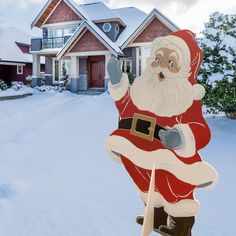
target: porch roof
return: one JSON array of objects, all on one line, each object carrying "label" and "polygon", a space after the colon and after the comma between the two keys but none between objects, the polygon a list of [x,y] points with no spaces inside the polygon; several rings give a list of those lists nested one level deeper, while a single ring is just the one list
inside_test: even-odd
[{"label": "porch roof", "polygon": [[124,55],[121,49],[104,34],[93,22],[86,20],[82,22],[82,23],[71,37],[59,52],[58,51],[57,58],[59,59],[67,52],[74,42],[78,36],[82,33],[84,29],[88,29],[91,33],[93,33],[96,38],[103,44],[116,56],[122,56]]}]

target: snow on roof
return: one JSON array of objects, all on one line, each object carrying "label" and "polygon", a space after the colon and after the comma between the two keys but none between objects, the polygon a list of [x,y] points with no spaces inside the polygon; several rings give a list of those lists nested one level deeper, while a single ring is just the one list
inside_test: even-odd
[{"label": "snow on roof", "polygon": [[31,54],[29,54],[23,53],[17,45],[16,42],[19,43],[29,45],[31,44],[31,41],[32,35],[16,28],[12,27],[7,28],[1,27],[0,28],[0,61],[15,62],[32,63],[33,59]]},{"label": "snow on roof", "polygon": [[126,26],[126,27],[117,40],[117,45],[121,46],[137,29],[145,19],[146,19],[147,15],[146,13],[134,7],[128,7],[124,8],[114,9],[113,10],[116,14],[120,16],[121,19],[125,22]]},{"label": "snow on roof", "polygon": [[98,21],[110,19],[118,19],[120,18],[113,10],[108,7],[102,2],[93,2],[95,3],[91,3],[79,5],[87,14],[88,18],[92,21]]}]

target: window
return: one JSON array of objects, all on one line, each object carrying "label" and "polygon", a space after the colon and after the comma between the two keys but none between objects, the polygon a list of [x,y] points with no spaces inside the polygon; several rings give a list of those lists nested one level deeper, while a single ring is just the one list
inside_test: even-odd
[{"label": "window", "polygon": [[119,33],[120,29],[119,25],[117,24],[116,24],[115,28],[117,35]]},{"label": "window", "polygon": [[104,23],[102,27],[103,31],[106,32],[110,32],[112,27],[110,23]]},{"label": "window", "polygon": [[150,55],[150,46],[143,46],[145,47],[140,47],[136,49],[137,61],[136,60],[137,65],[136,70],[137,76],[140,76],[142,74],[146,67],[146,63],[147,59]]},{"label": "window", "polygon": [[67,27],[63,29],[63,36],[70,36],[71,35],[76,31],[77,27]]},{"label": "window", "polygon": [[17,75],[22,75],[23,73],[23,65],[17,65]]},{"label": "window", "polygon": [[56,27],[54,28],[48,28],[48,38],[60,37],[69,36],[73,34],[76,30],[78,26],[74,25],[73,26],[69,26],[57,28]]},{"label": "window", "polygon": [[71,69],[71,63],[70,59],[63,59],[59,61],[55,59],[53,61],[53,79],[54,83],[59,83],[63,78],[63,77],[67,76],[68,78],[70,77]]},{"label": "window", "polygon": [[122,62],[122,72],[127,73],[132,73],[132,60],[130,59],[123,59]]}]

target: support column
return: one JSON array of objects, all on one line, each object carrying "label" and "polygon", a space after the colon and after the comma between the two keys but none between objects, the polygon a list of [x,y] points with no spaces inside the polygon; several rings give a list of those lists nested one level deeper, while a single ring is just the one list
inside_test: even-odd
[{"label": "support column", "polygon": [[42,78],[40,76],[40,65],[41,67],[40,60],[40,55],[36,54],[33,54],[33,70],[32,83],[32,87],[40,86],[42,81]]},{"label": "support column", "polygon": [[105,72],[104,85],[106,92],[108,88],[108,82],[110,78],[107,70],[107,66],[109,61],[111,57],[111,54],[106,54],[105,57]]},{"label": "support column", "polygon": [[79,91],[80,87],[79,89],[79,57],[75,56],[71,56],[71,76],[70,81],[71,79],[70,84],[70,91],[75,93]]}]

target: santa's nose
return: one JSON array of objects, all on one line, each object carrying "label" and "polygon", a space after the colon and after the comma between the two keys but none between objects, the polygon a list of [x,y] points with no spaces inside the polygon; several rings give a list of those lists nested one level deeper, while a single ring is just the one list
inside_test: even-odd
[{"label": "santa's nose", "polygon": [[166,66],[166,64],[167,63],[164,62],[160,63],[160,66],[163,68],[167,67]]}]

